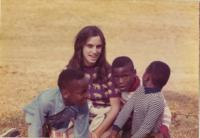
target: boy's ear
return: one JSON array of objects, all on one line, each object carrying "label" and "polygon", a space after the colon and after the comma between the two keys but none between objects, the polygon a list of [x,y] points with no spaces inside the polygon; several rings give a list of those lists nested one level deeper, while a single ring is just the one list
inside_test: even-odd
[{"label": "boy's ear", "polygon": [[64,98],[68,98],[70,94],[68,90],[68,88],[67,90],[66,88],[62,90],[62,94]]},{"label": "boy's ear", "polygon": [[153,86],[154,86],[152,79],[152,78],[151,74],[148,74],[147,76],[147,80],[150,85]]},{"label": "boy's ear", "polygon": [[149,79],[151,78],[150,75],[151,74],[145,73],[143,78],[146,82],[151,80]]},{"label": "boy's ear", "polygon": [[148,72],[147,74],[147,78],[146,76],[147,81],[150,81],[151,80],[151,76]]}]

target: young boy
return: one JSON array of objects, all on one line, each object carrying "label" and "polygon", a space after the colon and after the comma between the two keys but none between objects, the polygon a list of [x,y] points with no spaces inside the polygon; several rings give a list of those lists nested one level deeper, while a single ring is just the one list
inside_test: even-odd
[{"label": "young boy", "polygon": [[88,85],[88,81],[82,72],[77,70],[70,69],[66,69],[61,72],[58,79],[58,89],[48,90],[42,93],[28,105],[24,108],[25,116],[26,123],[28,124],[28,137],[44,137],[48,136],[55,137],[66,137],[66,131],[68,127],[70,121],[73,121],[74,125],[74,134],[75,138],[88,138],[89,136],[88,126],[89,126],[87,99],[88,95],[87,93]]},{"label": "young boy", "polygon": [[112,64],[112,75],[113,81],[116,87],[120,90],[121,94],[121,101],[123,104],[127,102],[131,97],[134,93],[134,92],[140,85],[140,80],[136,73],[136,69],[134,67],[132,60],[128,57],[124,56],[120,56],[120,57],[115,58]]},{"label": "young boy", "polygon": [[[139,87],[140,84],[140,81],[137,75],[136,76],[136,71],[134,68],[134,66],[132,61],[130,58],[123,56],[121,57],[119,57],[114,60],[112,66],[112,75],[115,85],[120,89],[122,93],[121,98],[123,103],[125,103],[137,92],[133,92]],[[169,135],[168,132],[169,126],[171,122],[171,113],[167,105],[166,106],[166,101],[164,101],[165,103],[164,108],[165,106],[165,110],[163,114],[162,115],[162,125],[159,125],[159,130],[162,135],[166,137]],[[125,129],[124,131],[128,129],[129,128],[130,130],[130,126],[127,124],[131,122],[130,120],[126,122]],[[122,137],[127,137],[128,130],[124,133],[123,133]]]}]

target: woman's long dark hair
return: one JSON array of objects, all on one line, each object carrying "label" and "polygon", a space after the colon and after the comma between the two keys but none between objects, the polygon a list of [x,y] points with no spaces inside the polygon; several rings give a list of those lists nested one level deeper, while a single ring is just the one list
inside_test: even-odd
[{"label": "woman's long dark hair", "polygon": [[83,47],[86,43],[87,41],[90,37],[99,36],[101,40],[102,44],[102,49],[101,54],[99,58],[95,64],[95,68],[97,68],[97,77],[96,81],[107,81],[108,72],[110,71],[110,66],[106,60],[106,52],[105,48],[106,44],[105,38],[101,30],[96,26],[87,26],[80,30],[80,31],[77,35],[75,39],[74,46],[74,53],[67,66],[67,68],[73,68],[83,70],[84,65],[83,52]]}]

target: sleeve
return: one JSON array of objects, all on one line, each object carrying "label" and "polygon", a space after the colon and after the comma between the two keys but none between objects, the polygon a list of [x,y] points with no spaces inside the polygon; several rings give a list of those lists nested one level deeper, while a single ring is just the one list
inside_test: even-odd
[{"label": "sleeve", "polygon": [[119,89],[115,88],[113,81],[111,77],[111,73],[109,73],[108,76],[107,89],[106,93],[107,93],[109,97],[120,97],[120,93]]},{"label": "sleeve", "polygon": [[164,100],[164,112],[162,118],[162,124],[165,125],[169,130],[170,123],[171,125],[171,112],[169,107],[165,99]]},{"label": "sleeve", "polygon": [[119,113],[115,121],[113,126],[113,130],[120,131],[118,130],[122,129],[123,126],[126,122],[134,109],[134,105],[135,97],[133,96],[132,98],[128,100],[128,101],[123,107]]},{"label": "sleeve", "polygon": [[156,123],[162,114],[164,109],[164,103],[158,98],[154,100],[152,100],[149,104],[148,111],[146,115],[142,124],[139,129],[131,138],[138,138],[145,137],[154,127]]},{"label": "sleeve", "polygon": [[[45,117],[47,114],[47,104],[43,101],[42,101],[41,97],[39,97],[29,105],[29,107],[27,106],[24,111],[25,111],[26,120],[27,118],[29,119],[25,121],[28,123],[28,137],[41,137],[42,135],[42,127],[44,123],[45,119]],[[27,112],[32,105],[32,115],[29,110],[29,112]]]},{"label": "sleeve", "polygon": [[79,115],[76,117],[75,121],[74,134],[75,138],[88,138],[89,136],[89,113],[87,104],[86,104],[82,107],[81,107]]}]

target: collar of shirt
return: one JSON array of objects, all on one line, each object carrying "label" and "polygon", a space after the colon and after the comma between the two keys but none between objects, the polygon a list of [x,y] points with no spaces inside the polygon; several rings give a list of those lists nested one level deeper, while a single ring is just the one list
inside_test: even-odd
[{"label": "collar of shirt", "polygon": [[145,93],[145,94],[156,93],[160,92],[161,90],[161,88],[150,88],[144,87]]}]

